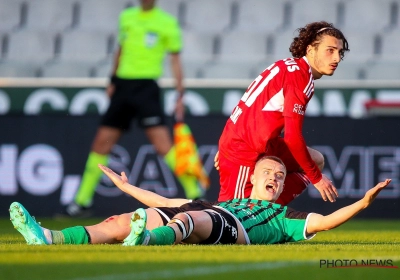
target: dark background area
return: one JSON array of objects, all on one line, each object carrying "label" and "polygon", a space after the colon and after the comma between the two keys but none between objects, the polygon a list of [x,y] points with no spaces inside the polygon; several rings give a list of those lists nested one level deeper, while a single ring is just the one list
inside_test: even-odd
[{"label": "dark background area", "polygon": [[[393,117],[361,119],[339,118],[315,118],[309,117],[305,120],[303,131],[308,146],[316,147],[327,146],[332,147],[338,160],[346,148],[357,147],[367,151],[372,147],[388,148],[386,154],[372,156],[370,152],[365,153],[372,157],[364,163],[375,163],[370,171],[365,164],[361,164],[357,156],[352,156],[348,163],[344,165],[346,169],[354,170],[355,176],[354,189],[362,188],[359,177],[370,178],[373,183],[368,188],[372,187],[387,174],[394,175],[389,194],[379,196],[372,206],[361,213],[356,217],[369,218],[400,218],[400,201],[399,184],[400,162],[400,146],[398,147],[400,132],[400,125],[399,118]],[[99,116],[67,117],[63,115],[26,116],[16,115],[7,115],[0,118],[0,177],[3,185],[8,183],[6,177],[11,175],[3,173],[5,161],[1,150],[6,145],[14,145],[18,147],[18,159],[24,150],[33,145],[44,144],[54,147],[62,155],[63,176],[70,175],[81,175],[83,170],[89,149],[99,121]],[[60,194],[61,186],[51,194],[42,196],[30,194],[19,185],[16,195],[7,195],[0,192],[0,216],[8,216],[8,206],[14,201],[19,201],[35,216],[43,217],[50,216],[61,210]],[[217,146],[219,137],[227,118],[221,115],[211,115],[206,117],[194,117],[188,116],[186,120],[191,129],[199,148],[207,146]],[[325,202],[318,196],[312,195],[307,190],[289,205],[297,210],[315,212],[327,214],[341,207],[354,202],[359,199],[356,195],[346,194],[342,196],[334,203]],[[95,215],[101,217],[131,211],[141,206],[138,202],[122,193],[112,197],[97,193],[94,200],[94,207]],[[127,167],[130,171],[141,146],[149,144],[142,131],[133,123],[131,129],[122,138],[119,144],[129,152],[131,160]],[[210,168],[211,187],[206,194],[206,200],[213,201],[217,199],[219,190],[218,173],[214,168]],[[339,190],[342,185],[344,178],[338,177],[332,179]],[[177,181],[174,181],[178,187],[177,197],[184,197],[183,192]],[[335,167],[326,159],[326,166],[328,172],[332,171]],[[215,154],[205,154],[202,159],[209,162]],[[168,119],[171,129],[173,124],[172,119]],[[391,173],[387,173],[387,169],[391,169]],[[384,165],[389,162],[390,166]]]}]

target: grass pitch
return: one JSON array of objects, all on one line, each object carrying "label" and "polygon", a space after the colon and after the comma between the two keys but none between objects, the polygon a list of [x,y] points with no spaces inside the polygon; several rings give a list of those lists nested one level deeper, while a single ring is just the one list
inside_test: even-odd
[{"label": "grass pitch", "polygon": [[[270,245],[235,245],[203,246],[195,245],[124,247],[117,245],[78,245],[28,246],[21,235],[15,230],[8,219],[0,219],[0,279],[12,280],[61,279],[77,280],[170,279],[294,279],[400,279],[400,220],[354,220],[332,231],[320,233],[310,241],[286,244]],[[99,220],[68,220],[56,221],[48,219],[38,219],[46,228],[59,229],[75,225],[87,225],[99,222]],[[373,265],[361,267],[336,267],[321,265],[323,261],[336,262],[337,266],[345,265],[345,261],[356,260],[359,265],[363,261]],[[386,265],[377,266],[380,262]]]}]

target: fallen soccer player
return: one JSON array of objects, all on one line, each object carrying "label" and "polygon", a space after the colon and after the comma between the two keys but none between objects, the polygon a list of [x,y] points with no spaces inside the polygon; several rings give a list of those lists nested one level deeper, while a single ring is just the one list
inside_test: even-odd
[{"label": "fallen soccer player", "polygon": [[257,161],[254,173],[251,177],[253,188],[250,199],[236,199],[214,204],[197,200],[193,201],[186,199],[169,199],[152,192],[138,188],[129,184],[125,173],[119,175],[103,165],[99,165],[100,169],[111,179],[116,186],[142,203],[150,207],[146,209],[141,208],[133,212],[112,216],[98,224],[89,226],[78,226],[64,229],[60,231],[41,227],[22,205],[16,201],[10,205],[10,215],[13,225],[24,237],[28,244],[109,244],[121,243],[126,246],[139,245],[167,245],[183,243],[188,244],[269,244],[300,241],[312,238],[317,232],[333,229],[348,221],[358,213],[370,205],[379,193],[383,189],[390,183],[392,179],[387,179],[368,190],[363,198],[352,204],[325,216],[315,213],[299,212],[287,207],[274,203],[283,190],[286,173],[286,168],[280,159],[272,156],[265,156]]}]

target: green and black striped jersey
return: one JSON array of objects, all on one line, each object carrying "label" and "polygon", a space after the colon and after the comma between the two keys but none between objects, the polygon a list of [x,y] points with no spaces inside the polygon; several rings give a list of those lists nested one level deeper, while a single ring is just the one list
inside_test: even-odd
[{"label": "green and black striped jersey", "polygon": [[241,223],[248,235],[251,244],[269,244],[299,241],[312,238],[315,235],[306,236],[306,226],[309,213],[296,211],[288,207],[262,200],[242,199],[234,199],[219,203],[217,205],[233,214]]}]

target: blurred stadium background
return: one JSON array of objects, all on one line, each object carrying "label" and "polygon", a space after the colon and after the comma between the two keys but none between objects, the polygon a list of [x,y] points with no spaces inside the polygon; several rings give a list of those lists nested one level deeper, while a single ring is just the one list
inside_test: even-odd
[{"label": "blurred stadium background", "polygon": [[[157,0],[158,5],[178,18],[183,30],[184,47],[182,54],[186,87],[187,121],[191,127],[214,185],[218,185],[218,173],[213,169],[212,158],[216,151],[219,136],[228,115],[252,79],[275,60],[291,56],[288,49],[295,30],[309,22],[323,20],[330,22],[342,30],[349,42],[350,51],[332,77],[325,77],[316,82],[315,94],[308,107],[304,130],[307,143],[322,150],[326,158],[326,173],[330,175],[341,192],[341,198],[334,206],[321,203],[319,196],[311,192],[296,199],[296,208],[308,211],[319,209],[331,211],[356,199],[377,181],[387,177],[393,178],[393,182],[378,204],[379,211],[366,212],[365,217],[383,217],[400,218],[400,148],[399,144],[400,86],[400,0]],[[0,216],[7,215],[7,207],[14,200],[20,201],[39,216],[53,212],[56,207],[69,202],[79,183],[88,150],[98,122],[98,114],[105,111],[108,100],[103,91],[110,73],[113,53],[116,46],[118,15],[126,7],[138,4],[133,0],[0,0],[0,130],[0,208]],[[144,136],[134,127],[115,149],[115,167],[131,171],[133,184],[157,182],[152,189],[168,196],[178,196],[183,194],[157,164]],[[95,204],[97,213],[101,215],[130,210],[137,205],[126,206],[130,201],[104,183],[104,188],[99,188]],[[165,73],[160,83],[164,90],[165,112],[172,113],[174,91],[169,66],[166,60]],[[206,196],[211,200],[216,199],[218,190],[215,186]],[[159,177],[145,172],[150,165],[160,172]]]},{"label": "blurred stadium background", "polygon": [[[400,59],[398,47],[400,41],[399,10],[400,0],[292,0],[286,1],[262,0],[158,0],[158,5],[178,18],[183,29],[184,41],[183,60],[186,78],[237,79],[251,79],[273,61],[290,55],[288,48],[296,28],[300,27],[311,21],[324,20],[332,23],[343,31],[349,41],[351,51],[331,79],[358,79],[391,80],[400,78]],[[111,68],[112,53],[116,45],[117,21],[119,12],[125,7],[138,4],[132,0],[0,0],[0,50],[1,56],[0,77],[107,77]],[[164,77],[170,77],[170,72],[167,67]]]}]

